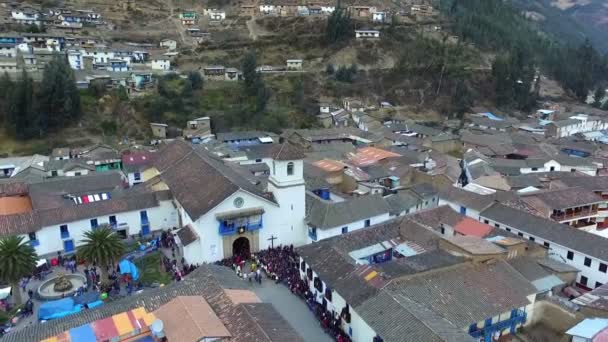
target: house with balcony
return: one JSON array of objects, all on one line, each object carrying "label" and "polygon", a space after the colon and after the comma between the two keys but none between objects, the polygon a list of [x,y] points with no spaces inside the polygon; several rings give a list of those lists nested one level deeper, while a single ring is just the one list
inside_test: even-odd
[{"label": "house with balcony", "polygon": [[561,177],[551,182],[551,188],[567,188],[580,187],[588,190],[599,196],[604,201],[598,205],[597,230],[602,230],[608,227],[608,177],[604,176],[589,177],[585,176],[572,175],[571,177]]},{"label": "house with balcony", "polygon": [[547,255],[552,259],[566,264],[579,270],[576,279],[576,285],[586,290],[596,288],[608,282],[608,240],[604,238],[595,236],[581,229],[574,229],[570,226],[500,203],[494,203],[473,217],[493,226],[511,233],[535,243],[547,249]]},{"label": "house with balcony", "polygon": [[219,159],[201,146],[196,147],[184,141],[176,140],[160,150],[152,168],[155,176],[146,183],[148,187],[159,189],[170,189],[177,209],[180,227],[190,226],[194,234],[187,234],[198,238],[180,242],[184,257],[188,263],[200,263],[217,261],[233,255],[241,255],[256,252],[261,249],[279,245],[300,245],[306,242],[306,230],[304,225],[305,209],[305,193],[303,173],[303,153],[298,149],[288,144],[274,144],[268,154],[267,160],[270,173],[266,186],[255,183],[253,179],[246,178],[241,165]]},{"label": "house with balcony", "polygon": [[574,187],[565,189],[549,190],[526,193],[521,196],[521,200],[531,207],[535,213],[541,216],[566,225],[592,233],[602,235],[597,229],[597,219],[599,215],[599,206],[605,202],[602,198],[593,192],[581,187]]},{"label": "house with balcony", "polygon": [[[496,334],[513,334],[522,326],[527,325],[534,313],[534,306],[537,290],[533,285],[500,257],[492,258],[492,262],[476,262],[473,258],[442,249],[440,241],[445,240],[434,232],[404,217],[392,220],[297,248],[300,258],[298,267],[302,278],[307,282],[316,302],[329,311],[339,316],[339,325],[353,341],[403,341],[405,336],[416,336],[425,341],[491,341]],[[501,248],[488,241],[479,239],[477,243],[469,243],[469,249],[481,244],[497,252]]]},{"label": "house with balcony", "polygon": [[119,172],[108,172],[82,176],[58,178],[28,185],[21,183],[10,183],[13,190],[16,184],[22,184],[19,197],[7,198],[4,193],[0,198],[5,204],[10,200],[12,211],[0,211],[0,236],[16,235],[21,236],[33,246],[38,256],[43,257],[56,256],[58,251],[64,254],[73,254],[82,242],[85,232],[96,229],[103,225],[108,225],[123,238],[148,235],[152,232],[177,226],[177,214],[169,191],[149,191],[141,189],[137,191],[123,188],[123,179]]}]

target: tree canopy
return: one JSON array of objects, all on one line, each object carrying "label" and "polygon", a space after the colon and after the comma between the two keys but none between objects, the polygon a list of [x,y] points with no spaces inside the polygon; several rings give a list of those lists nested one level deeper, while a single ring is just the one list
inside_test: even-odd
[{"label": "tree canopy", "polygon": [[0,280],[11,284],[12,288],[13,297],[17,305],[21,304],[21,296],[18,282],[24,277],[31,275],[36,265],[37,260],[37,256],[33,248],[25,241],[23,237],[17,236],[11,236],[0,239]]},{"label": "tree canopy", "polygon": [[95,229],[85,232],[82,244],[78,249],[78,256],[83,259],[91,263],[95,262],[100,267],[102,274],[102,279],[105,279],[104,274],[105,267],[109,265],[114,265],[125,252],[125,247],[120,237],[106,224]]}]

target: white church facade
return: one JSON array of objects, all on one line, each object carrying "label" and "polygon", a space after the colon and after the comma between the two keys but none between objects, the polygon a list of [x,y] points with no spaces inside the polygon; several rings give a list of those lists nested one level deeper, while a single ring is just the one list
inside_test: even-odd
[{"label": "white church facade", "polygon": [[305,212],[305,184],[303,176],[303,154],[287,144],[278,144],[272,149],[267,162],[271,171],[267,186],[263,190],[253,181],[238,171],[239,165],[227,165],[199,148],[194,148],[183,142],[175,142],[165,148],[156,166],[158,174],[156,188],[170,190],[177,208],[181,229],[176,233],[185,259],[188,263],[214,262],[238,254],[252,252],[278,245],[291,245],[298,246],[306,243]]}]

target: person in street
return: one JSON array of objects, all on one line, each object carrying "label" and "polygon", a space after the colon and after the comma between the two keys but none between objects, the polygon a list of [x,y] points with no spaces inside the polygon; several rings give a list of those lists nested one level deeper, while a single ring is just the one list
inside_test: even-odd
[{"label": "person in street", "polygon": [[261,285],[261,271],[259,267],[256,271],[256,279],[259,285],[260,283]]}]

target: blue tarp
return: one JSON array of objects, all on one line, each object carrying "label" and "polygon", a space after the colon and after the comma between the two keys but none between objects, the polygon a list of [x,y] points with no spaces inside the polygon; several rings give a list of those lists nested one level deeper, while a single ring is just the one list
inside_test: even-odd
[{"label": "blue tarp", "polygon": [[490,112],[481,113],[481,115],[483,115],[492,120],[499,121],[503,121],[503,119],[497,116]]},{"label": "blue tarp", "polygon": [[64,317],[71,314],[76,313],[81,311],[82,306],[74,303],[73,297],[42,303],[38,311],[38,320],[47,320],[59,318]]},{"label": "blue tarp", "polygon": [[123,274],[130,274],[133,280],[138,280],[139,278],[139,273],[137,268],[131,261],[124,259],[119,263],[120,273]]},{"label": "blue tarp", "polygon": [[99,300],[99,293],[95,292],[87,292],[79,296],[75,297],[74,298],[74,304],[78,304],[82,305],[94,302],[98,300]]}]

